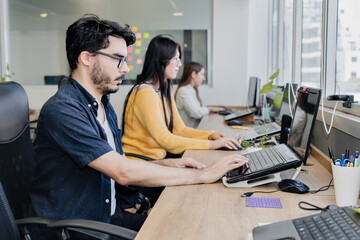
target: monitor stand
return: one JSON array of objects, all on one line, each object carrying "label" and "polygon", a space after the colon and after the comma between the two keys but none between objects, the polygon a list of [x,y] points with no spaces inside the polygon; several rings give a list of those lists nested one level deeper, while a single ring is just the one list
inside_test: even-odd
[{"label": "monitor stand", "polygon": [[[262,185],[267,184],[273,182],[280,182],[282,179],[280,175],[281,172],[277,172],[279,173],[270,174],[253,179],[252,179],[241,181],[234,183],[229,183],[227,182],[227,178],[225,175],[222,179],[223,184],[227,187],[234,188],[248,188]],[[301,169],[301,166],[297,168],[294,174],[291,179],[296,179],[296,178],[299,173]]]}]

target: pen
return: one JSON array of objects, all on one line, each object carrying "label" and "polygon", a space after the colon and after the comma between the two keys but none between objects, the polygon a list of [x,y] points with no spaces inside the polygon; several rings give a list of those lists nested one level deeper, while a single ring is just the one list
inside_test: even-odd
[{"label": "pen", "polygon": [[348,159],[349,159],[349,149],[346,149],[345,154],[345,158]]},{"label": "pen", "polygon": [[329,155],[334,165],[335,165],[335,160],[332,150],[330,146],[328,146]]}]

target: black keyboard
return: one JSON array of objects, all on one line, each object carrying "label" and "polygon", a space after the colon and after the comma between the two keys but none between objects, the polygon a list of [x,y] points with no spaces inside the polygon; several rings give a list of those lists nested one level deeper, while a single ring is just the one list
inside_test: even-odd
[{"label": "black keyboard", "polygon": [[272,132],[278,130],[278,128],[274,127],[273,124],[265,124],[267,125],[262,125],[258,127],[257,127],[253,129],[255,130],[257,134],[266,134],[270,132]]},{"label": "black keyboard", "polygon": [[339,208],[339,209],[310,216],[292,220],[298,233],[302,239],[314,239],[318,240],[322,239],[326,240],[347,239],[360,239],[360,227],[343,209]]}]

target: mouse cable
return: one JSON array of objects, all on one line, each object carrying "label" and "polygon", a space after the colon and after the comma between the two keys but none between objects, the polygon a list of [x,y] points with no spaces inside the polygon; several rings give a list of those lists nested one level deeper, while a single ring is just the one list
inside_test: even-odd
[{"label": "mouse cable", "polygon": [[321,187],[317,190],[310,190],[309,192],[310,194],[314,194],[319,192],[328,190],[330,187],[335,186],[331,184],[333,180],[333,179],[332,177],[328,185],[327,186],[323,186]]},{"label": "mouse cable", "polygon": [[293,186],[286,186],[288,187],[281,188],[271,191],[259,191],[247,192],[242,194],[241,197],[249,197],[253,195],[255,193],[272,193],[277,192],[291,187]]},{"label": "mouse cable", "polygon": [[[255,193],[272,193],[292,187],[293,186],[289,186],[279,189],[271,191],[259,191],[247,192],[242,194],[241,197],[249,197],[253,195]],[[320,187],[318,190],[313,190],[308,192],[311,194],[314,194],[319,192],[321,191],[325,191],[329,189],[329,188],[334,185],[331,185],[331,184],[333,180],[333,178],[332,178],[329,183],[329,185]]]}]

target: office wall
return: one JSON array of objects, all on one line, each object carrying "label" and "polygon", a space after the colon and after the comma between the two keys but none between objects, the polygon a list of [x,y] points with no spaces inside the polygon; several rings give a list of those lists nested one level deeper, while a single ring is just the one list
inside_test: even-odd
[{"label": "office wall", "polygon": [[[209,86],[201,86],[200,89],[201,96],[205,104],[242,105],[246,103],[248,75],[248,55],[254,51],[255,47],[248,48],[249,41],[258,41],[260,46],[265,39],[248,35],[253,34],[253,30],[249,31],[249,16],[255,15],[258,10],[253,4],[249,5],[250,0],[213,0],[213,28],[211,36],[212,43],[212,51],[213,55],[210,58],[212,69],[207,69],[211,75],[211,82]],[[29,96],[30,107],[35,108],[40,108],[45,101],[55,93],[56,89],[52,86],[28,86],[24,85],[25,89]],[[114,106],[115,110],[120,118],[122,111],[122,107],[125,95],[129,90],[131,86],[121,86],[119,91],[115,94],[111,94],[111,101]],[[259,20],[259,23],[252,23],[252,25],[260,26],[267,25],[263,18],[258,19],[251,17],[251,22]],[[260,54],[259,52],[249,59],[256,62]],[[261,65],[256,69],[266,69],[266,65]],[[259,8],[263,5],[258,0]],[[256,42],[251,44],[256,47]],[[255,12],[250,14],[250,10]],[[173,86],[175,91],[177,86]],[[257,75],[254,71],[252,74]]]}]

